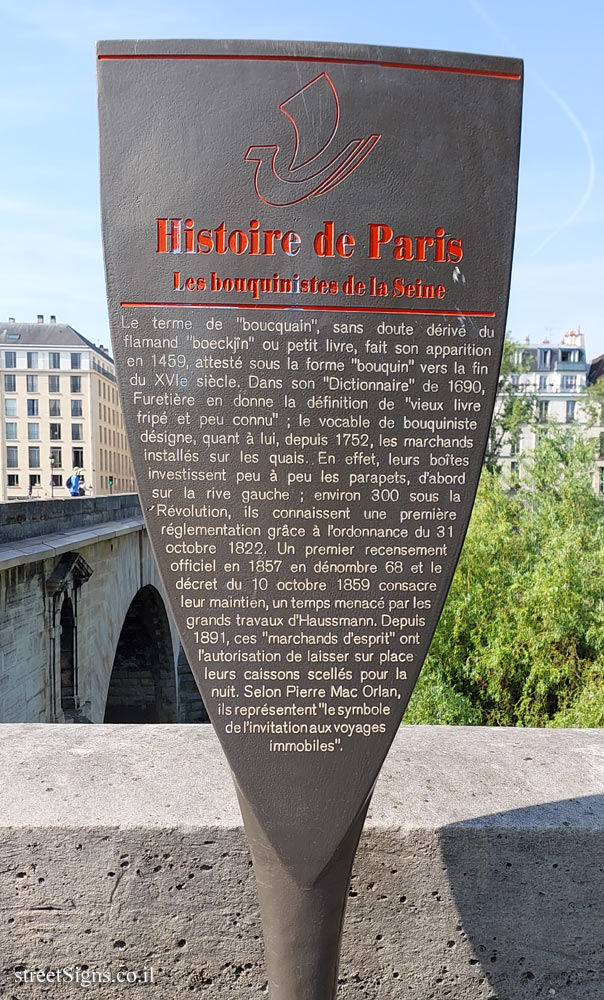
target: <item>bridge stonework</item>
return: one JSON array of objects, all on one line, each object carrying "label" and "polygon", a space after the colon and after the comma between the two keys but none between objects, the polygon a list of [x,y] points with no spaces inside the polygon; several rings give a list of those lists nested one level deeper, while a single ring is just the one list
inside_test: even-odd
[{"label": "bridge stonework", "polygon": [[[127,495],[91,499],[27,502],[3,506],[0,527],[0,722],[188,722],[188,713],[199,717],[199,705],[192,696],[176,630],[169,612],[136,497]],[[187,692],[180,706],[179,676]]]}]

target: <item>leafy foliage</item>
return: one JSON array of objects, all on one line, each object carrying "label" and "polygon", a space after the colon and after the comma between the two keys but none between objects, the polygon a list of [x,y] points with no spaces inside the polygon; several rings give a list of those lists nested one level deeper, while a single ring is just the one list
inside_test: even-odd
[{"label": "leafy foliage", "polygon": [[533,421],[535,413],[535,395],[520,385],[517,377],[528,370],[528,366],[515,360],[519,345],[507,338],[505,339],[497,391],[497,398],[485,458],[485,465],[492,473],[499,468],[499,459],[504,441],[518,443],[524,425]]},{"label": "leafy foliage", "polygon": [[405,716],[405,723],[476,724],[504,726],[604,726],[604,507],[590,488],[594,442],[585,442],[573,428],[550,426],[525,464],[518,488],[510,490],[500,472],[484,469],[471,522],[455,577],[417,687]]},{"label": "leafy foliage", "polygon": [[604,378],[600,377],[582,392],[581,402],[587,425],[592,427],[601,426],[604,421]]}]

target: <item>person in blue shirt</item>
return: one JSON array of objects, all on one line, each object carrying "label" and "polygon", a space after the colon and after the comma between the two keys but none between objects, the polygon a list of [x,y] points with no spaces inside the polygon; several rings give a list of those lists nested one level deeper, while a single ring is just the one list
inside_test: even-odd
[{"label": "person in blue shirt", "polygon": [[76,468],[67,480],[65,484],[66,487],[69,491],[72,497],[78,497],[79,493],[80,479],[78,470]]}]

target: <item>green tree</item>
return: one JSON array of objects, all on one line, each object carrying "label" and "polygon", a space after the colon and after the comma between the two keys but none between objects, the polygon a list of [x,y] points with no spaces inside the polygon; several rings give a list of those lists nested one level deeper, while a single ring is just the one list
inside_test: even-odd
[{"label": "green tree", "polygon": [[499,460],[503,444],[505,440],[518,444],[523,426],[532,421],[535,409],[535,396],[519,384],[519,376],[528,370],[530,362],[515,360],[520,346],[506,337],[503,352],[497,391],[497,396],[485,458],[485,466],[491,471],[496,471],[499,467]]},{"label": "green tree", "polygon": [[602,426],[604,423],[604,378],[598,378],[597,380],[582,391],[580,399],[581,406],[585,414],[587,426],[592,427]]},{"label": "green tree", "polygon": [[604,726],[604,508],[590,487],[594,442],[585,442],[575,428],[550,426],[543,432],[534,454],[525,460],[518,489],[510,490],[501,474],[485,467],[462,554],[442,616],[405,719],[407,723],[477,724],[505,726]]}]

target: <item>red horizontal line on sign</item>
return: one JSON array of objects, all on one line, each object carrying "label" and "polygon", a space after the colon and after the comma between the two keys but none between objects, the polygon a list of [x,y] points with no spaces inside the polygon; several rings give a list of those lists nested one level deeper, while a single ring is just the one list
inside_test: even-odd
[{"label": "red horizontal line on sign", "polygon": [[186,60],[263,61],[320,63],[367,66],[372,65],[380,67],[462,74],[509,80],[521,80],[520,74],[470,68],[403,63],[380,60],[339,58],[335,57],[296,56],[248,54],[244,55],[226,54],[185,54],[147,53],[135,54],[119,53],[117,54],[99,54],[98,61],[124,60]]},{"label": "red horizontal line on sign", "polygon": [[285,310],[292,311],[301,310],[315,312],[356,312],[412,315],[458,316],[462,317],[471,316],[493,318],[497,315],[494,311],[475,311],[424,309],[387,308],[356,306],[316,305],[298,305],[292,306],[283,304],[267,305],[260,304],[222,303],[207,302],[199,303],[167,302],[121,302],[120,306],[124,308],[140,307],[145,308],[204,308],[227,309]]}]

